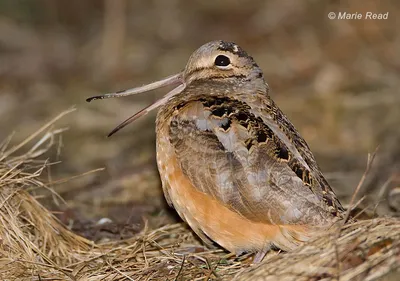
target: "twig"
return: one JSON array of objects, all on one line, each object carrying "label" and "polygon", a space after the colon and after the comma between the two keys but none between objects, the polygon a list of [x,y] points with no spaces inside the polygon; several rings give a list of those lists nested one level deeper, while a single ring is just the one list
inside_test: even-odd
[{"label": "twig", "polygon": [[3,154],[7,148],[12,139],[13,135],[14,137],[15,131],[13,131],[9,136],[5,138],[5,139],[0,145],[0,154]]},{"label": "twig", "polygon": [[135,280],[126,274],[115,267],[107,260],[107,263],[110,267],[111,268],[121,275],[127,278],[128,280],[135,281]]},{"label": "twig", "polygon": [[[357,186],[352,196],[350,201],[348,210],[347,210],[343,221],[342,222],[342,226],[346,223],[350,215],[350,213],[353,207],[354,201],[367,176],[372,166],[372,164],[376,155],[377,151],[379,147],[377,147],[373,153],[368,155],[367,165],[365,170],[360,181]],[[340,230],[339,233],[341,230],[340,228]]]},{"label": "twig", "polygon": [[372,154],[368,154],[367,165],[365,170],[352,196],[350,201],[349,206],[345,214],[345,216],[341,222],[339,229],[335,238],[336,241],[335,246],[335,253],[337,264],[337,280],[340,280],[340,270],[341,272],[340,263],[338,246],[337,242],[341,234],[343,227],[349,218],[351,211],[353,207],[354,201],[366,178],[371,168],[372,164],[377,152],[379,147],[378,146]]},{"label": "twig", "polygon": [[378,197],[375,203],[378,204],[387,193],[388,188],[390,184],[394,181],[396,176],[394,172],[389,178],[389,179],[385,181],[385,182],[381,187],[379,190]]},{"label": "twig", "polygon": [[215,269],[218,267],[219,263],[219,262],[216,264],[215,268],[213,268],[208,259],[207,257],[206,259],[206,261],[208,268],[209,266],[210,272],[218,279],[216,280],[220,280],[220,278],[218,274],[216,273]]},{"label": "twig", "polygon": [[183,255],[183,257],[180,268],[177,274],[177,275],[174,280],[177,281],[178,281],[178,279],[180,275],[182,272],[184,264],[186,259],[186,255]]}]

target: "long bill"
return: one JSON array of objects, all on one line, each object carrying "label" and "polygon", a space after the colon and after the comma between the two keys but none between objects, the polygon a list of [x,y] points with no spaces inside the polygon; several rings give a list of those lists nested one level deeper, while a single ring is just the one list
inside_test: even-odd
[{"label": "long bill", "polygon": [[170,85],[179,85],[169,92],[163,97],[152,104],[141,110],[130,117],[123,122],[110,132],[107,137],[109,137],[127,125],[167,102],[170,98],[184,90],[186,86],[181,73],[160,80],[143,86],[121,91],[113,93],[110,93],[98,96],[91,97],[85,100],[90,103],[92,100],[103,99],[128,96],[150,91],[158,88],[163,87]]}]

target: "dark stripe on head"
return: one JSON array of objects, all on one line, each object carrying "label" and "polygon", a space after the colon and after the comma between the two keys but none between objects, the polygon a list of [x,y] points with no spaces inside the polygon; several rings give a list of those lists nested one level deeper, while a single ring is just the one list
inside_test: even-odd
[{"label": "dark stripe on head", "polygon": [[234,43],[233,42],[229,42],[221,41],[219,45],[218,50],[229,52],[230,52],[239,56],[240,57],[250,57],[243,49]]}]

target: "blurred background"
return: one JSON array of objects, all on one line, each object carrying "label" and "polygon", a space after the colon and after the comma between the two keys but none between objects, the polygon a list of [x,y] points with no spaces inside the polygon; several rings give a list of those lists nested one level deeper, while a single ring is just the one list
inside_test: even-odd
[{"label": "blurred background", "polygon": [[[108,235],[129,235],[141,229],[146,220],[151,228],[178,220],[164,202],[155,162],[155,112],[141,119],[110,138],[105,137],[117,124],[166,92],[161,90],[137,96],[85,103],[87,97],[141,85],[180,71],[193,51],[206,42],[219,39],[236,42],[252,55],[263,70],[267,81],[272,89],[272,97],[308,142],[328,180],[346,206],[366,167],[368,153],[379,147],[377,157],[359,196],[367,195],[362,205],[381,215],[400,213],[400,31],[400,1],[289,1],[269,0],[246,1],[156,0],[149,1],[99,0],[36,0],[0,0],[0,142],[14,132],[13,143],[22,140],[60,112],[74,105],[79,109],[56,124],[69,127],[49,156],[53,162],[62,161],[43,174],[43,178],[66,200],[66,204],[54,199],[50,194],[41,194],[41,199],[52,211],[57,211],[60,218],[74,230],[95,240]],[[387,20],[329,20],[328,12],[389,13]],[[81,174],[105,166],[104,171],[81,176],[60,185],[51,182]],[[92,227],[103,216],[112,219],[107,227]]]}]

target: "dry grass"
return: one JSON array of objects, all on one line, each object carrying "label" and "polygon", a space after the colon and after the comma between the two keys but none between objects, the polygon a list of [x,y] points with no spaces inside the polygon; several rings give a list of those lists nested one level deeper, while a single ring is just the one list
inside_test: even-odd
[{"label": "dry grass", "polygon": [[[167,225],[155,230],[144,229],[140,234],[127,240],[110,242],[106,244],[96,244],[73,233],[64,226],[31,195],[33,190],[39,188],[48,188],[40,178],[41,173],[50,163],[42,159],[46,151],[55,145],[55,136],[64,130],[51,128],[54,122],[71,111],[66,111],[47,124],[19,145],[8,148],[8,141],[4,142],[0,148],[0,280],[233,280],[320,280],[376,280],[384,276],[395,279],[399,277],[400,253],[400,221],[394,218],[380,218],[362,221],[344,225],[337,239],[338,228],[334,228],[330,231],[290,253],[269,252],[263,263],[257,266],[249,267],[249,255],[236,258],[218,249],[208,250],[201,246],[190,230],[182,224]],[[32,145],[27,152],[21,152],[27,145]]]}]

